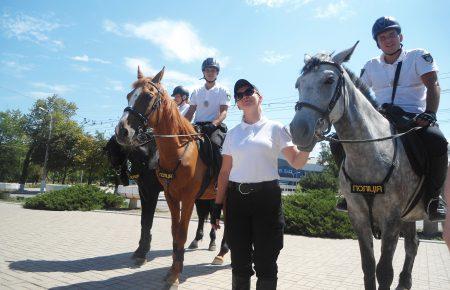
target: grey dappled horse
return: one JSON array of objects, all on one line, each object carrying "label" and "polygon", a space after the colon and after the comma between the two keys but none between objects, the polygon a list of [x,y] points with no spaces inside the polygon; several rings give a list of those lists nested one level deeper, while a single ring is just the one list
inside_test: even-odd
[{"label": "grey dappled horse", "polygon": [[[340,184],[340,191],[348,201],[349,217],[358,237],[364,278],[365,289],[376,289],[376,276],[380,289],[390,289],[393,279],[393,271],[392,262],[400,232],[404,233],[406,256],[397,289],[410,289],[412,284],[411,274],[419,243],[416,233],[415,221],[426,217],[422,200],[411,212],[402,218],[408,203],[423,181],[423,179],[415,174],[408,160],[401,141],[389,139],[385,141],[348,144],[343,144],[346,155],[339,174]],[[299,101],[296,106],[296,114],[290,125],[293,142],[302,150],[311,151],[322,135],[333,125],[340,139],[372,139],[393,135],[394,131],[388,120],[384,118],[368,100],[368,90],[360,80],[342,66],[342,63],[349,60],[357,44],[333,56],[326,54],[318,54],[313,57],[305,55],[305,66],[296,84],[299,94]],[[351,193],[351,182],[362,184],[382,184],[385,179],[384,194],[369,195],[358,193]],[[373,228],[381,232],[381,256],[376,266],[373,248]],[[385,180],[392,168],[392,175]]]}]

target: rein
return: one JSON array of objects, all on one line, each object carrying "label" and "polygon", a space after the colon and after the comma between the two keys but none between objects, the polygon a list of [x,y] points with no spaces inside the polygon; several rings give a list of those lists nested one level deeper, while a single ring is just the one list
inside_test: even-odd
[{"label": "rein", "polygon": [[326,110],[322,110],[322,109],[316,106],[306,102],[302,102],[298,101],[295,106],[295,111],[299,111],[303,108],[308,108],[313,110],[317,112],[321,115],[321,119],[327,120],[328,124],[327,129],[319,134],[318,132],[316,135],[320,140],[325,140],[329,142],[348,143],[346,144],[365,143],[376,142],[394,139],[398,138],[402,136],[418,130],[423,127],[414,127],[402,133],[392,135],[384,137],[371,139],[347,140],[342,140],[331,137],[331,135],[327,135],[331,130],[332,123],[329,117],[337,102],[341,96],[345,99],[345,85],[344,70],[342,66],[334,62],[328,61],[321,61],[317,64],[326,64],[331,65],[337,68],[340,72],[339,79],[332,97],[328,106]]},{"label": "rein", "polygon": [[371,139],[367,139],[349,140],[342,140],[331,137],[333,135],[328,135],[326,136],[322,134],[323,135],[315,135],[318,137],[323,140],[325,140],[329,142],[346,143],[354,144],[355,143],[366,143],[384,141],[398,138],[402,136],[418,130],[422,128],[423,127],[414,127],[404,132],[384,137]]}]

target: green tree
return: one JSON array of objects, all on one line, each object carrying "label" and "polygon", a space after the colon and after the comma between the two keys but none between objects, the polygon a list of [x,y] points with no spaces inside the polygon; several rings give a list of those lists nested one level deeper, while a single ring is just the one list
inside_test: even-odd
[{"label": "green tree", "polygon": [[324,166],[324,170],[318,173],[314,172],[313,173],[309,173],[299,181],[299,185],[302,191],[308,190],[312,190],[329,189],[337,193],[338,187],[338,178],[339,170],[334,160],[328,145],[324,143],[321,143],[321,150],[319,154],[318,163]]},{"label": "green tree", "polygon": [[[28,176],[28,171],[31,161],[35,164],[43,164],[47,142],[49,143],[49,155],[48,168],[55,170],[63,168],[67,157],[61,157],[65,154],[58,151],[58,143],[60,149],[66,147],[61,145],[64,141],[73,139],[68,137],[71,131],[67,128],[76,127],[74,121],[70,120],[75,114],[77,109],[75,104],[57,96],[53,95],[45,99],[41,99],[36,101],[26,119],[24,130],[29,139],[28,149],[23,162],[20,182],[23,188]],[[48,141],[50,122],[52,119],[53,132],[51,140]],[[81,128],[75,131],[81,132]]]},{"label": "green tree", "polygon": [[18,180],[20,176],[20,166],[27,149],[28,138],[24,131],[24,127],[26,122],[26,117],[18,110],[9,111],[9,110],[4,112],[0,112],[0,181],[12,182]]}]

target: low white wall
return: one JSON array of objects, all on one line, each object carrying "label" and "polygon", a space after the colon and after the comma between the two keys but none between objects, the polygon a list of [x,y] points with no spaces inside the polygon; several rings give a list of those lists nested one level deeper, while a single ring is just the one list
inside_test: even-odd
[{"label": "low white wall", "polygon": [[70,187],[70,185],[54,184],[46,184],[46,190],[47,192],[51,191],[60,190],[65,188]]},{"label": "low white wall", "polygon": [[0,185],[0,190],[3,191],[7,191],[12,190],[10,191],[18,190],[20,186],[18,183],[5,183],[1,182]]},{"label": "low white wall", "polygon": [[129,199],[138,199],[140,198],[139,194],[138,187],[137,185],[131,185],[127,186],[119,185],[118,188],[117,193]]}]

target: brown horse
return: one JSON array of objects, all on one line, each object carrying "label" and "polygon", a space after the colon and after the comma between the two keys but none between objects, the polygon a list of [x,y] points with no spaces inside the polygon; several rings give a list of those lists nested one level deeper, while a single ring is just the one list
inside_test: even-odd
[{"label": "brown horse", "polygon": [[[186,241],[189,222],[193,209],[194,203],[200,191],[207,167],[199,156],[196,139],[202,138],[189,121],[180,115],[176,103],[171,99],[161,83],[164,73],[164,67],[154,78],[144,77],[138,66],[138,79],[133,85],[133,90],[127,95],[128,107],[124,110],[124,114],[116,128],[116,136],[119,143],[131,146],[136,146],[145,142],[147,128],[152,127],[160,157],[157,169],[157,176],[164,188],[165,197],[171,213],[173,244],[173,262],[171,268],[166,276],[166,280],[169,285],[177,285],[183,268],[184,252],[184,246]],[[210,181],[201,199],[213,199],[215,192],[214,183]]]}]

